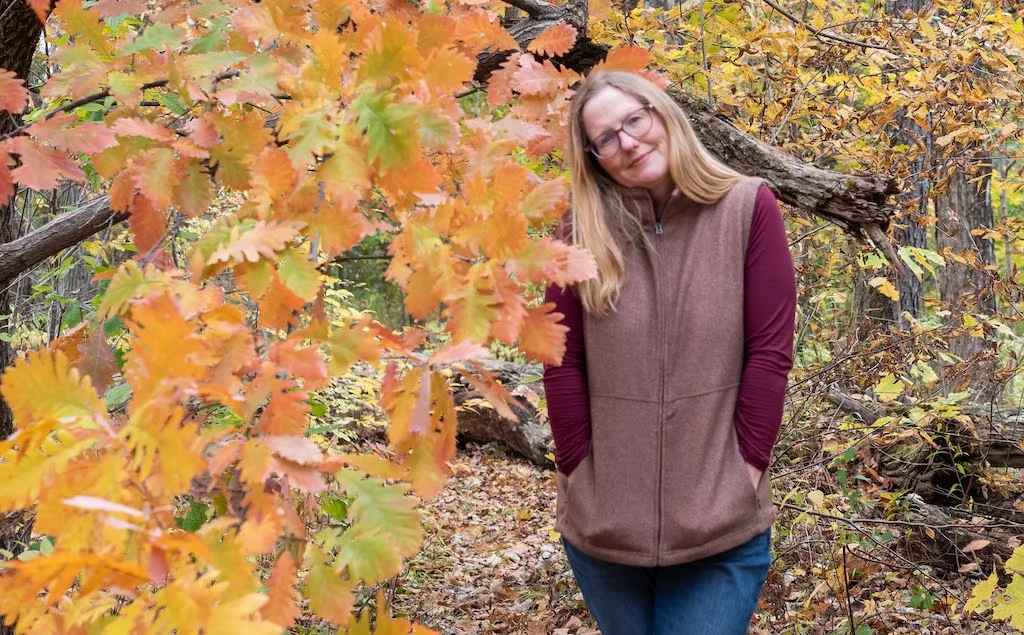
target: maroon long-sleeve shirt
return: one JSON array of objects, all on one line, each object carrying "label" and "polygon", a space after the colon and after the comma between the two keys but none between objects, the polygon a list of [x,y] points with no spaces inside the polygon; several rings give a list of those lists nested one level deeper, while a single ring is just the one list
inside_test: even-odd
[{"label": "maroon long-sleeve shirt", "polygon": [[[761,470],[767,469],[781,423],[788,374],[792,366],[796,293],[796,280],[784,224],[774,195],[768,187],[762,185],[756,197],[744,266],[744,364],[734,417],[741,455],[751,465]],[[569,328],[564,356],[560,366],[544,365],[544,383],[549,417],[556,448],[556,463],[560,471],[569,475],[589,452],[590,438],[590,411],[587,382],[583,327],[584,310],[574,288],[551,285],[546,289],[546,301],[556,303],[556,310],[564,315],[561,323]]]}]

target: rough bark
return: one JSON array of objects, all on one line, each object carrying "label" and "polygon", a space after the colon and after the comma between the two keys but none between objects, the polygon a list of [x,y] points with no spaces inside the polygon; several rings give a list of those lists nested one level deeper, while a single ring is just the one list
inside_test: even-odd
[{"label": "rough bark", "polygon": [[540,366],[491,361],[484,364],[514,396],[521,406],[519,420],[514,422],[503,418],[484,400],[480,394],[469,387],[454,390],[454,400],[459,407],[458,420],[458,434],[463,439],[479,442],[499,441],[517,454],[534,464],[549,469],[554,467],[554,462],[547,456],[554,453],[553,441],[549,425],[542,420],[536,407],[543,395],[543,386],[540,380],[543,371]]},{"label": "rough bark", "polygon": [[[42,25],[24,0],[0,0],[0,68],[14,73],[19,78],[27,81],[36,44],[42,32]],[[0,201],[0,244],[8,244],[17,238],[19,226],[14,197],[6,201]],[[13,432],[13,420],[11,412],[5,401],[0,398],[0,439],[5,438]],[[20,114],[0,112],[0,137],[18,128],[22,120]],[[6,280],[0,280],[0,315],[11,315],[11,287]],[[14,352],[9,342],[0,341],[0,369],[8,367],[14,360]]]},{"label": "rough bark", "polygon": [[[997,310],[991,271],[987,268],[996,266],[993,239],[974,235],[973,230],[989,230],[994,226],[993,212],[989,189],[992,169],[990,164],[980,162],[972,166],[958,167],[951,176],[947,195],[936,199],[936,214],[939,220],[936,230],[938,250],[947,260],[939,275],[940,298],[948,304],[954,318],[973,313],[993,316]],[[987,339],[967,334],[950,337],[948,350],[971,364],[950,380],[948,388],[956,391],[970,386],[977,401],[988,401],[998,396],[1000,385],[994,379],[995,361]],[[954,255],[963,258],[966,262],[958,262]]]}]

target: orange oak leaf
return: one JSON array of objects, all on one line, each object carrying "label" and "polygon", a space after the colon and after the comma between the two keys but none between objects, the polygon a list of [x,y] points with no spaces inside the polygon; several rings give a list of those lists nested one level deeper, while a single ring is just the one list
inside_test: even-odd
[{"label": "orange oak leaf", "polygon": [[261,617],[287,629],[291,627],[297,618],[301,616],[302,612],[299,606],[300,595],[295,587],[298,579],[295,560],[286,548],[279,556],[266,583],[269,600],[260,610]]},{"label": "orange oak leaf", "polygon": [[64,152],[43,146],[25,136],[19,136],[7,141],[8,152],[19,155],[21,165],[10,172],[14,181],[34,190],[54,189],[62,177],[75,181],[85,181],[85,175],[80,166]]},{"label": "orange oak leaf", "polygon": [[541,183],[528,192],[521,200],[519,208],[523,215],[536,226],[549,224],[562,218],[568,208],[567,186],[564,180],[560,178],[555,178]]},{"label": "orange oak leaf", "polygon": [[204,173],[202,165],[197,161],[190,161],[184,167],[181,173],[182,177],[179,183],[175,186],[174,199],[180,210],[189,217],[195,218],[200,216],[208,210],[213,199],[212,184],[208,175]]},{"label": "orange oak leaf", "polygon": [[156,208],[151,200],[142,196],[135,195],[130,206],[131,212],[129,223],[133,234],[136,248],[140,254],[148,254],[155,247],[161,243],[166,235],[168,227],[167,220],[167,214],[165,210]]},{"label": "orange oak leaf", "polygon": [[621,46],[609,52],[605,59],[596,66],[592,72],[601,71],[619,71],[638,72],[643,70],[651,60],[650,54],[647,50],[635,45],[630,45],[626,46]]},{"label": "orange oak leaf", "polygon": [[180,164],[176,159],[173,151],[169,148],[160,147],[147,150],[137,155],[133,160],[133,164],[135,175],[134,183],[140,194],[151,202],[153,207],[163,210],[170,208],[174,201],[173,195],[176,187],[183,177]]},{"label": "orange oak leaf", "polygon": [[539,63],[531,54],[520,55],[519,62],[520,67],[512,76],[510,84],[513,89],[523,95],[553,95],[565,88],[565,78],[555,66],[548,60]]},{"label": "orange oak leaf", "polygon": [[512,101],[513,95],[511,83],[513,75],[519,70],[519,58],[523,53],[515,52],[499,66],[498,70],[492,73],[488,80],[487,98],[488,104],[492,109]]},{"label": "orange oak leaf", "polygon": [[471,80],[477,65],[476,60],[472,60],[460,52],[446,48],[435,50],[425,63],[425,73],[424,77],[434,94],[444,95],[460,92],[465,84]]},{"label": "orange oak leaf", "polygon": [[283,328],[298,321],[299,317],[298,312],[305,306],[306,302],[303,298],[293,293],[290,289],[275,278],[267,292],[259,302],[259,322],[260,326],[276,328]]},{"label": "orange oak leaf", "polygon": [[492,54],[505,50],[518,50],[519,46],[515,39],[504,29],[498,21],[492,22],[487,11],[480,9],[459,17],[456,23],[455,36],[467,45],[469,50],[464,52],[474,57],[485,49],[489,49]]},{"label": "orange oak leaf", "polygon": [[29,94],[25,86],[24,80],[17,77],[13,71],[8,71],[0,68],[0,110],[5,110],[12,113],[21,113],[27,105]]},{"label": "orange oak leaf", "polygon": [[486,398],[500,415],[513,421],[518,421],[519,418],[512,409],[512,405],[522,410],[515,398],[496,380],[490,372],[472,362],[468,362],[464,365],[469,369],[461,373],[464,378],[478,391]]},{"label": "orange oak leaf", "polygon": [[463,341],[455,344],[447,344],[433,353],[427,360],[427,365],[431,368],[437,368],[445,366],[457,361],[489,359],[491,357],[489,349],[483,346],[467,341]]},{"label": "orange oak leaf", "polygon": [[492,326],[492,334],[495,338],[512,346],[519,338],[520,330],[527,313],[526,309],[527,303],[521,285],[504,272],[496,277],[496,292],[500,300],[499,318]]},{"label": "orange oak leaf", "polygon": [[559,56],[564,55],[570,51],[574,45],[578,34],[577,29],[568,23],[562,22],[548,28],[532,41],[527,48],[529,52],[551,56]]},{"label": "orange oak leaf", "polygon": [[510,271],[520,279],[536,282],[547,281],[563,286],[595,277],[597,273],[596,261],[590,252],[576,245],[570,245],[551,238],[543,238],[534,242],[507,261],[506,265]]},{"label": "orange oak leaf", "polygon": [[295,377],[303,379],[303,386],[310,390],[316,390],[325,386],[328,382],[327,365],[317,347],[299,348],[299,341],[294,339],[283,341],[275,342],[268,348],[268,357],[275,364]]},{"label": "orange oak leaf", "polygon": [[555,303],[547,303],[541,307],[529,308],[521,330],[519,348],[531,358],[546,364],[559,364],[565,351],[565,335],[569,329],[564,325],[559,323],[564,316],[560,313],[550,311],[555,307]]},{"label": "orange oak leaf", "polygon": [[310,409],[308,401],[308,392],[301,390],[279,391],[273,393],[270,401],[264,409],[260,418],[254,427],[255,432],[271,435],[298,435],[304,433],[308,425]]}]

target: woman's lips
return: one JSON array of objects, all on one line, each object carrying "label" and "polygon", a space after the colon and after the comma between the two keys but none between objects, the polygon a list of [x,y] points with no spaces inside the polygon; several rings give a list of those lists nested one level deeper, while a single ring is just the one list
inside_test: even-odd
[{"label": "woman's lips", "polygon": [[638,157],[631,162],[628,167],[634,167],[638,165],[646,159],[653,151],[653,149]]}]

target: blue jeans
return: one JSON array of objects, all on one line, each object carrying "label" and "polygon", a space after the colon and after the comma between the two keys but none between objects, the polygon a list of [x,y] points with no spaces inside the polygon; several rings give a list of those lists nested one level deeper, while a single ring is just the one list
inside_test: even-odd
[{"label": "blue jeans", "polygon": [[746,633],[771,561],[769,529],[744,544],[719,554],[693,562],[663,567],[637,567],[610,563],[586,555],[563,538],[563,544],[571,567],[585,600],[603,635],[742,635]]}]

